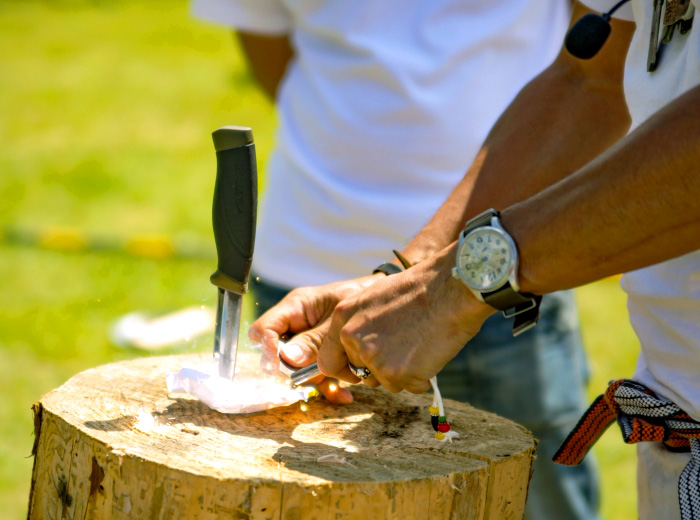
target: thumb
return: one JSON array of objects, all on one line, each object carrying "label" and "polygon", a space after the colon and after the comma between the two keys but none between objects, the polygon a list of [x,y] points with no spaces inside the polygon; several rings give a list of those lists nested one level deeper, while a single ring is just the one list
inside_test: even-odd
[{"label": "thumb", "polygon": [[315,351],[307,345],[295,339],[285,344],[281,344],[280,355],[286,362],[295,367],[302,367],[307,366],[315,362],[317,356]]},{"label": "thumb", "polygon": [[300,367],[307,366],[317,361],[319,347],[322,343],[328,328],[326,322],[319,326],[296,335],[284,344],[280,344],[280,356],[287,362],[293,366]]}]

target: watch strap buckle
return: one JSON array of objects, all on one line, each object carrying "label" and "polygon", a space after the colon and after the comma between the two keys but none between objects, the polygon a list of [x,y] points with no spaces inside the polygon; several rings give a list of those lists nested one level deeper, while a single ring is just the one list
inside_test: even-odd
[{"label": "watch strap buckle", "polygon": [[510,318],[519,315],[528,311],[534,308],[539,305],[534,296],[532,296],[525,301],[508,309],[502,310],[502,313],[505,318]]},{"label": "watch strap buckle", "polygon": [[513,335],[514,337],[519,335],[534,327],[537,323],[539,319],[539,312],[542,296],[540,295],[533,295],[530,301],[519,305],[508,310],[502,311],[505,317],[514,317],[513,328]]}]

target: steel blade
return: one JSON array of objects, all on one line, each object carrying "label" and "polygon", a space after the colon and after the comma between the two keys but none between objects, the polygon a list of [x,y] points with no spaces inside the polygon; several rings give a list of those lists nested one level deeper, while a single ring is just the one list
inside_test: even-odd
[{"label": "steel blade", "polygon": [[234,380],[237,355],[238,338],[239,334],[242,300],[242,295],[237,294],[223,289],[219,289],[218,300],[214,350],[214,356],[218,363],[219,369],[219,376]]}]

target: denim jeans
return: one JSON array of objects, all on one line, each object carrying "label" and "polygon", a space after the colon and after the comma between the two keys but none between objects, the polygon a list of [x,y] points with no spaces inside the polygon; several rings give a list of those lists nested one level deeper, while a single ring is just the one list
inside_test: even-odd
[{"label": "denim jeans", "polygon": [[[582,348],[573,296],[571,292],[560,292],[543,297],[540,321],[536,327],[516,337],[512,338],[512,320],[506,320],[499,313],[490,317],[480,331],[437,376],[442,396],[467,403],[510,419],[530,429],[538,441],[534,471],[529,490],[525,518],[529,520],[596,520],[599,502],[597,473],[593,457],[590,453],[581,465],[574,467],[559,466],[552,462],[551,458],[586,409],[585,385],[587,378],[587,365]],[[252,275],[250,285],[257,302],[256,311],[259,316],[282,298],[290,289],[268,284]]]}]

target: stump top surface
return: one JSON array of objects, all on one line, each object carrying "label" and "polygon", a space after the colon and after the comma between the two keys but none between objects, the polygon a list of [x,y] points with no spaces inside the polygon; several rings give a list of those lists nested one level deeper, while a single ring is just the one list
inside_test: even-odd
[{"label": "stump top surface", "polygon": [[[330,482],[381,482],[426,478],[479,469],[491,463],[513,456],[519,456],[534,449],[534,439],[525,429],[508,420],[454,401],[445,401],[448,420],[462,437],[452,444],[439,442],[433,437],[428,408],[432,399],[430,395],[395,394],[361,385],[352,386],[355,403],[337,407],[320,398],[312,399],[303,412],[298,404],[245,415],[226,415],[213,410],[186,394],[168,394],[165,382],[166,373],[178,371],[185,363],[206,359],[201,354],[162,357],[153,357],[110,364],[82,372],[42,398],[43,412],[55,415],[120,456],[141,458],[174,469],[221,479],[256,479],[319,485]],[[346,462],[318,462],[323,455],[335,455]],[[241,356],[239,363],[252,363]]]}]

